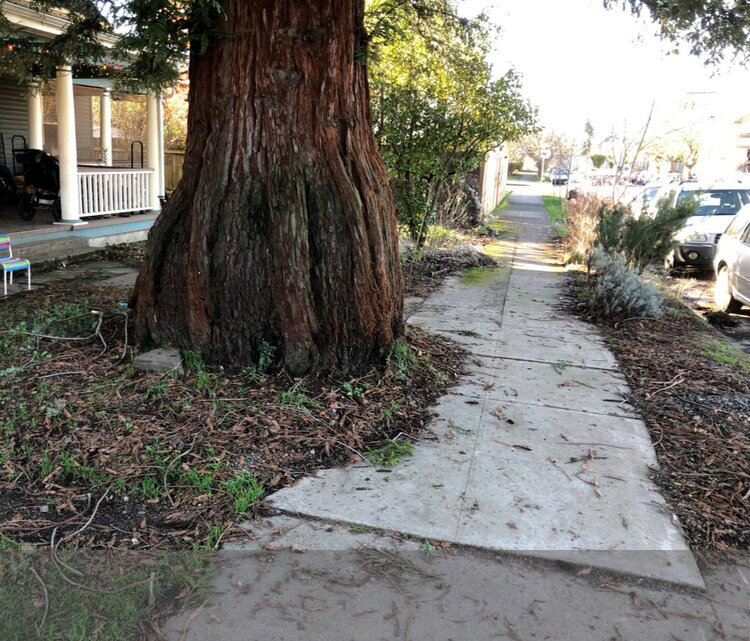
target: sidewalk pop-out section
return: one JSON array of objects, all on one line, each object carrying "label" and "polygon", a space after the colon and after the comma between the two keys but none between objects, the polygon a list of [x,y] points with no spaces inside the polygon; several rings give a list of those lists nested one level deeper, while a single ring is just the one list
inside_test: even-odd
[{"label": "sidewalk pop-out section", "polygon": [[421,304],[413,305],[409,322],[452,338],[469,350],[470,372],[452,394],[442,398],[435,409],[437,415],[415,450],[414,456],[390,471],[378,470],[364,462],[320,473],[269,497],[273,506],[283,511],[494,550],[510,551],[594,566],[699,587],[704,583],[679,530],[649,474],[649,467],[658,465],[645,425],[622,398],[627,387],[614,359],[594,328],[556,309],[563,274],[545,250],[549,227],[539,196],[514,197],[504,216],[518,228],[518,238],[507,245],[502,266],[473,278],[454,277]]}]

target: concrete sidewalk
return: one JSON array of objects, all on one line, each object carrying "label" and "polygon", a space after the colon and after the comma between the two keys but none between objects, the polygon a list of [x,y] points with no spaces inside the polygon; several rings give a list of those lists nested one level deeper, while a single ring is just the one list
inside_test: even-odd
[{"label": "concrete sidewalk", "polygon": [[504,265],[471,278],[453,278],[421,304],[412,300],[409,322],[455,339],[471,353],[471,373],[434,408],[438,415],[416,449],[414,457],[385,474],[364,463],[322,472],[270,496],[269,502],[283,512],[390,531],[494,551],[508,551],[578,563],[701,588],[704,582],[675,522],[648,473],[657,463],[646,427],[622,398],[627,387],[614,359],[594,328],[556,309],[563,275],[545,249],[550,227],[539,196],[513,196],[503,218],[518,230],[517,240],[506,243]]},{"label": "concrete sidewalk", "polygon": [[644,641],[699,641],[750,638],[747,604],[750,591],[749,560],[720,559],[702,576],[647,472],[656,462],[645,426],[622,399],[625,385],[614,360],[593,329],[555,309],[563,276],[544,251],[549,227],[539,197],[514,197],[505,216],[519,236],[505,243],[502,267],[452,279],[426,300],[409,300],[410,321],[462,342],[472,354],[471,371],[458,388],[438,402],[436,418],[422,436],[413,456],[392,470],[376,469],[365,463],[324,472],[274,494],[269,500],[285,514],[247,525],[249,541],[225,547],[216,557],[210,599],[166,622],[161,631],[169,641],[239,640],[469,640]]}]

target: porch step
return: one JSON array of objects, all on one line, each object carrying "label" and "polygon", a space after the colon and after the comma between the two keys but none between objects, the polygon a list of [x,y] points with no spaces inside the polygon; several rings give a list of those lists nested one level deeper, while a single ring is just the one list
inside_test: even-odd
[{"label": "porch step", "polygon": [[144,220],[105,226],[94,226],[78,229],[55,231],[45,234],[18,236],[11,234],[14,253],[35,263],[66,259],[74,256],[79,257],[86,254],[91,254],[107,246],[141,241],[146,239],[150,228],[153,223],[153,218]]},{"label": "porch step", "polygon": [[88,241],[89,239],[77,237],[67,237],[59,239],[45,241],[25,243],[14,247],[14,253],[34,263],[44,262],[56,259],[63,259],[73,256],[79,256],[86,253],[92,253],[93,251]]}]

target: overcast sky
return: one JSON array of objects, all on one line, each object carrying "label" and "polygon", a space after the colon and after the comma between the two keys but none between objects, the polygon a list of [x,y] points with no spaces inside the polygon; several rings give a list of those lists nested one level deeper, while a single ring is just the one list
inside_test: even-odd
[{"label": "overcast sky", "polygon": [[645,19],[640,20],[620,9],[604,10],[601,0],[461,0],[461,11],[466,15],[474,15],[484,9],[503,30],[492,58],[496,72],[501,72],[512,65],[523,74],[525,93],[539,108],[542,125],[580,138],[586,118],[592,119],[598,139],[608,133],[613,125],[621,128],[625,119],[635,127],[645,122],[651,102],[656,101],[656,114],[663,119],[688,95],[711,102],[713,110],[724,110],[735,118],[750,111],[750,70],[726,65],[719,69],[704,66],[700,60],[688,54],[666,55],[671,46],[657,38],[655,26]]}]

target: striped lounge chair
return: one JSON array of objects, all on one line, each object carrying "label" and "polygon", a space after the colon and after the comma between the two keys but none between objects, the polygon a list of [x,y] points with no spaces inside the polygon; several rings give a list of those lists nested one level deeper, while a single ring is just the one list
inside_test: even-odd
[{"label": "striped lounge chair", "polygon": [[10,284],[13,284],[13,273],[16,271],[22,271],[26,269],[28,289],[31,290],[31,268],[30,261],[21,258],[13,257],[10,237],[7,235],[0,235],[0,264],[3,270],[4,296],[7,296],[8,276],[10,274]]}]

